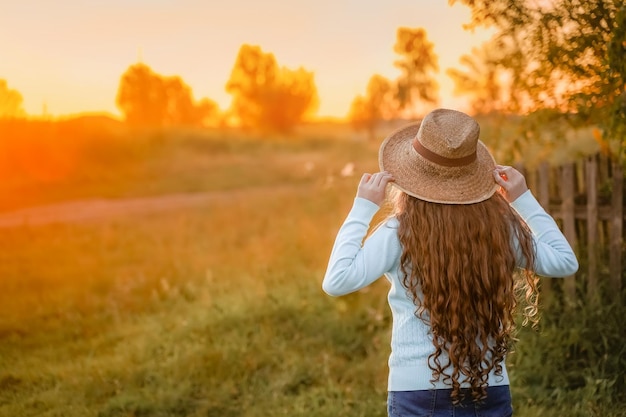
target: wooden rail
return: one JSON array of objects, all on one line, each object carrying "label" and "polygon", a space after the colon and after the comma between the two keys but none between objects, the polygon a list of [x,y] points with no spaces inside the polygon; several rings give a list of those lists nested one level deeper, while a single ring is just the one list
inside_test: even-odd
[{"label": "wooden rail", "polygon": [[[624,175],[622,165],[603,155],[594,155],[574,162],[555,167],[543,162],[534,170],[520,169],[525,173],[529,187],[537,197],[541,205],[557,220],[569,242],[574,248],[581,262],[581,268],[576,275],[565,279],[563,285],[564,292],[570,301],[581,295],[595,302],[601,297],[600,288],[604,287],[619,302],[623,283],[623,268],[622,257],[624,250]],[[602,279],[608,279],[608,285],[603,285]],[[583,294],[577,294],[577,288],[583,289]]]}]

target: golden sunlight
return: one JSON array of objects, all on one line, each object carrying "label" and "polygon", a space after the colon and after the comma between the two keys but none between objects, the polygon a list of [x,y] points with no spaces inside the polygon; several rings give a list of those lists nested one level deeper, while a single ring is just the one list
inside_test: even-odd
[{"label": "golden sunlight", "polygon": [[144,64],[165,77],[180,77],[199,101],[205,98],[225,111],[234,100],[225,88],[241,44],[256,45],[273,54],[280,65],[294,70],[301,67],[313,74],[319,100],[316,116],[341,118],[347,115],[352,99],[364,92],[369,78],[375,73],[392,78],[398,76],[393,49],[397,27],[424,28],[435,47],[441,70],[436,76],[443,105],[455,107],[461,102],[452,95],[453,86],[444,69],[457,65],[461,55],[488,38],[487,31],[465,32],[461,26],[469,20],[469,10],[462,6],[451,7],[444,3],[397,0],[383,3],[365,3],[354,6],[348,3],[326,0],[313,2],[301,0],[287,4],[276,0],[262,3],[246,0],[218,4],[211,2],[128,2],[116,1],[88,4],[75,0],[64,0],[60,2],[39,4],[35,16],[27,3],[14,1],[4,5],[0,23],[0,48],[4,51],[0,64],[0,77],[23,96],[23,111],[32,117],[63,116],[81,113],[108,113],[115,117],[124,116],[115,101],[120,76],[130,65]]}]

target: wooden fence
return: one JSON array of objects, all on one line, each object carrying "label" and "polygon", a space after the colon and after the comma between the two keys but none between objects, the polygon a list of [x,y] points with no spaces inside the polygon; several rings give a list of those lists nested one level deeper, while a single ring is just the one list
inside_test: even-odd
[{"label": "wooden fence", "polygon": [[[600,298],[599,289],[604,287],[619,303],[622,288],[623,270],[622,258],[624,237],[624,176],[621,164],[603,155],[595,155],[575,162],[556,167],[543,163],[535,170],[527,170],[521,167],[526,176],[528,184],[540,203],[558,222],[568,240],[575,250],[581,263],[581,267],[576,275],[565,279],[563,283],[564,294],[570,301],[581,295],[591,301],[596,301]],[[607,285],[598,281],[601,279],[609,279]],[[549,291],[552,285],[548,284],[543,287]],[[577,288],[583,291],[577,295]]]}]

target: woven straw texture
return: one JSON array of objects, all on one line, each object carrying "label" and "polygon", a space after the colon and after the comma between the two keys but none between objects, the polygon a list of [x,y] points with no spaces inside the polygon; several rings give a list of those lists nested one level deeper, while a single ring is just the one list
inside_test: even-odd
[{"label": "woven straw texture", "polygon": [[[438,109],[426,116],[423,121],[406,125],[390,134],[381,145],[379,153],[379,163],[381,171],[386,171],[392,174],[395,181],[391,184],[410,195],[426,201],[448,204],[471,204],[486,200],[494,194],[499,187],[493,177],[496,162],[485,145],[478,139],[479,128],[475,121],[465,114],[452,110]],[[476,160],[466,165],[453,167],[440,165],[426,159],[414,149],[413,142],[417,137],[423,146],[440,156],[447,158],[461,158],[476,152]]]}]

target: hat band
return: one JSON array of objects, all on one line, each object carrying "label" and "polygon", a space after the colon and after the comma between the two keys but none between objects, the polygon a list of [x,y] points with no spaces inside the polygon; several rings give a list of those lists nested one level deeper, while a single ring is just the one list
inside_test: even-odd
[{"label": "hat band", "polygon": [[417,137],[413,141],[412,145],[416,152],[424,158],[429,161],[434,163],[438,165],[449,167],[458,167],[468,165],[476,160],[477,156],[476,151],[469,155],[459,158],[448,158],[435,153],[424,147]]}]

